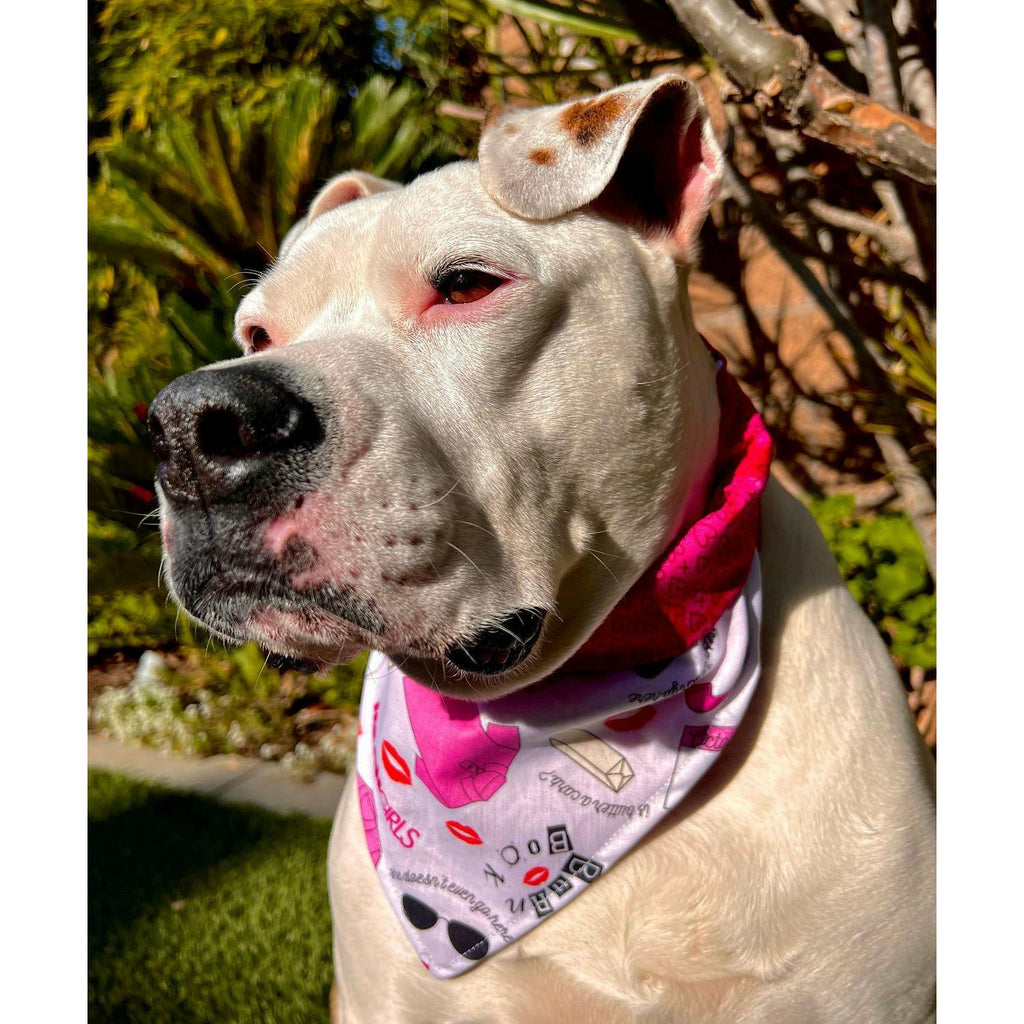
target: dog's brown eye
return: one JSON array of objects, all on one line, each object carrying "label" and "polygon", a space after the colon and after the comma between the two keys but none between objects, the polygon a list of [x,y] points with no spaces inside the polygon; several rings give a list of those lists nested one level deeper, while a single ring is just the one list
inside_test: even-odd
[{"label": "dog's brown eye", "polygon": [[257,353],[264,350],[272,345],[272,340],[267,330],[258,325],[248,328],[248,339],[251,349]]},{"label": "dog's brown eye", "polygon": [[489,294],[503,283],[503,279],[482,271],[470,269],[461,269],[445,274],[436,287],[438,292],[448,304],[462,304],[475,302]]}]

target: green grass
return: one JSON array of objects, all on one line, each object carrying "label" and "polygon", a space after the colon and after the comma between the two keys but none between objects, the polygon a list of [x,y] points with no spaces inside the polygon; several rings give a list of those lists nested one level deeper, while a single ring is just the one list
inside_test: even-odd
[{"label": "green grass", "polygon": [[88,900],[89,1020],[98,1024],[292,1024],[327,1021],[331,979],[331,932],[325,868],[330,823],[294,815],[283,817],[257,808],[229,806],[97,769],[89,769]]}]

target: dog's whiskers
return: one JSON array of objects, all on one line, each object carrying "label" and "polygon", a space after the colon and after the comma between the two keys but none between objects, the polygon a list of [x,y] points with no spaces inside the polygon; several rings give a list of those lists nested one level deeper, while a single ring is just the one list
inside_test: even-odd
[{"label": "dog's whiskers", "polygon": [[270,656],[269,650],[266,655],[262,666],[256,678],[254,685],[258,683],[261,677],[269,662]]},{"label": "dog's whiskers", "polygon": [[633,386],[638,387],[651,385],[662,382],[675,376],[678,374],[679,370],[674,370],[667,374],[645,381],[636,381]]},{"label": "dog's whiskers", "polygon": [[486,575],[474,561],[460,548],[448,540],[448,546],[455,550],[465,558],[477,571],[484,580],[489,579]]},{"label": "dog's whiskers", "polygon": [[[371,671],[368,664],[367,669],[367,673],[370,674],[370,678],[376,683],[380,681],[381,677],[379,671],[375,669]],[[402,655],[401,660],[397,657],[393,660],[396,666],[401,669],[403,664],[406,659]],[[344,648],[339,648],[339,654],[342,649]]]},{"label": "dog's whiskers", "polygon": [[[404,674],[404,668],[409,660],[409,656],[404,654],[400,655],[397,654],[390,657],[391,662]],[[425,665],[427,673],[430,678],[430,685],[436,689],[433,679],[432,673],[429,665]],[[379,683],[379,677],[375,677],[374,681]]]},{"label": "dog's whiskers", "polygon": [[645,386],[661,382],[672,378],[687,370],[692,362],[688,360],[665,374],[647,381],[639,381],[635,382],[634,386]]},{"label": "dog's whiskers", "polygon": [[524,643],[523,639],[519,637],[506,627],[499,623],[495,623],[492,628],[495,628],[509,635],[519,643],[522,644]]},{"label": "dog's whiskers", "polygon": [[154,517],[159,517],[160,508],[155,508],[143,513],[139,513],[128,510],[122,509],[115,510],[118,514],[133,518],[140,519],[136,527],[139,528],[146,524],[146,521]]},{"label": "dog's whiskers", "polygon": [[452,493],[458,485],[460,481],[456,481],[448,491],[433,501],[419,507],[422,509],[428,508],[442,501]]},{"label": "dog's whiskers", "polygon": [[593,549],[587,548],[586,552],[592,556],[611,576],[618,585],[620,581],[617,576],[597,553]]},{"label": "dog's whiskers", "polygon": [[248,285],[250,289],[258,285],[263,275],[259,272],[255,271],[241,271],[229,275],[224,279],[230,282],[232,278],[239,278],[239,280],[234,281],[228,286],[228,290],[232,292],[239,288]]},{"label": "dog's whiskers", "polygon": [[564,623],[564,619],[559,615],[555,607],[553,606],[547,609],[547,615],[554,618],[560,623]]},{"label": "dog's whiskers", "polygon": [[429,679],[430,685],[437,693],[441,694],[442,692],[440,687],[435,677],[433,668],[428,662],[425,665]]},{"label": "dog's whiskers", "polygon": [[485,532],[496,540],[500,540],[495,533],[487,528],[471,521],[459,520],[452,520],[453,523],[470,526]]}]

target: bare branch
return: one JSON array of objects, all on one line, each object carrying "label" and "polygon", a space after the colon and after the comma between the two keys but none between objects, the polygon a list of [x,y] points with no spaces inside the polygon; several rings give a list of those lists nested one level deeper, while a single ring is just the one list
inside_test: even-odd
[{"label": "bare branch", "polygon": [[862,26],[855,14],[855,0],[803,0],[803,5],[814,14],[829,22],[837,36],[847,48],[847,55],[855,69],[862,72],[864,68],[863,37]]},{"label": "bare branch", "polygon": [[[834,253],[815,248],[806,238],[791,232],[780,221],[779,230],[788,236],[787,245],[804,258],[820,260],[830,267],[853,273],[858,278],[881,280],[898,285],[912,294],[918,307],[932,310],[934,306],[934,289],[924,273],[920,245],[898,196],[896,184],[885,179],[872,184],[890,221],[888,225],[856,213],[833,206],[816,197],[801,200],[801,183],[806,182],[816,190],[815,180],[806,167],[793,162],[794,155],[800,151],[799,134],[793,130],[783,131],[760,124],[760,133],[780,168],[784,171],[789,188],[790,208],[801,205],[819,221],[873,237],[886,248],[885,255],[897,265],[893,266],[874,261],[863,264]],[[730,104],[727,115],[735,127],[743,118],[736,107]],[[764,215],[775,216],[766,209]]]},{"label": "bare branch", "polygon": [[763,22],[771,28],[778,28],[780,24],[772,9],[769,0],[752,0],[753,5]]},{"label": "bare branch", "polygon": [[897,33],[901,37],[905,36],[909,30],[914,20],[914,5],[912,0],[897,0],[893,5],[893,23]]},{"label": "bare branch", "polygon": [[875,439],[884,460],[893,478],[893,482],[902,499],[904,510],[914,526],[923,547],[926,560],[933,578],[937,579],[936,566],[937,531],[936,522],[936,505],[934,495],[917,470],[902,443],[894,436],[876,432]]},{"label": "bare branch", "polygon": [[868,82],[871,97],[893,110],[903,109],[899,76],[897,70],[896,39],[892,19],[891,3],[884,3],[880,0],[863,0],[863,26],[865,65],[864,72]]},{"label": "bare branch", "polygon": [[[897,0],[893,5],[875,4],[886,12],[891,11],[892,24],[898,44],[895,61],[889,60],[898,70],[898,89],[903,98],[902,108],[933,128],[936,123],[935,79],[920,57],[919,46],[905,38],[914,26],[914,15],[911,0]],[[855,0],[801,0],[804,7],[830,24],[837,37],[843,42],[851,65],[866,76],[871,60],[869,52],[871,41],[865,39],[865,31],[861,21],[857,16]],[[872,89],[870,94],[881,102],[882,96]],[[865,2],[865,16],[869,8]]]},{"label": "bare branch", "polygon": [[806,44],[781,30],[768,31],[728,0],[669,0],[670,5],[684,28],[722,65],[733,80],[749,94],[768,88],[784,69],[801,69],[805,60]]},{"label": "bare branch", "polygon": [[813,58],[805,41],[778,29],[771,31],[749,17],[730,0],[668,0],[682,25],[724,69],[737,85],[753,98],[768,119],[802,130],[805,134],[852,154],[889,173],[934,187],[936,174],[935,129],[846,86]]},{"label": "bare branch", "polygon": [[806,201],[807,209],[821,221],[836,227],[873,238],[883,246],[890,257],[912,273],[908,264],[917,266],[918,273],[914,276],[919,276],[920,266],[916,251],[909,229],[885,224],[859,213],[833,206],[820,199],[812,198]]},{"label": "bare branch", "polygon": [[899,52],[901,61],[900,68],[900,80],[905,102],[912,114],[915,110],[919,118],[926,124],[935,126],[937,118],[937,111],[935,82],[932,73],[917,54],[917,47],[901,47]]},{"label": "bare branch", "polygon": [[924,282],[925,276],[921,250],[917,237],[909,221],[898,191],[894,183],[890,181],[879,181],[874,183],[874,191],[879,198],[893,227],[901,235],[905,249],[891,248],[890,253],[908,272]]}]

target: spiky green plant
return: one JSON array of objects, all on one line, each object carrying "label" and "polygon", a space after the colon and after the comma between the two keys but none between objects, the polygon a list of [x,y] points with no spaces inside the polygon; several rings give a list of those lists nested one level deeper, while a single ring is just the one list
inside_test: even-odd
[{"label": "spiky green plant", "polygon": [[137,0],[104,0],[93,4],[90,73],[95,121],[102,134],[143,133],[172,114],[190,119],[199,108],[218,103],[255,110],[274,102],[288,75],[295,71],[327,77],[343,92],[358,86],[372,70],[379,33],[365,3],[355,0]]}]

